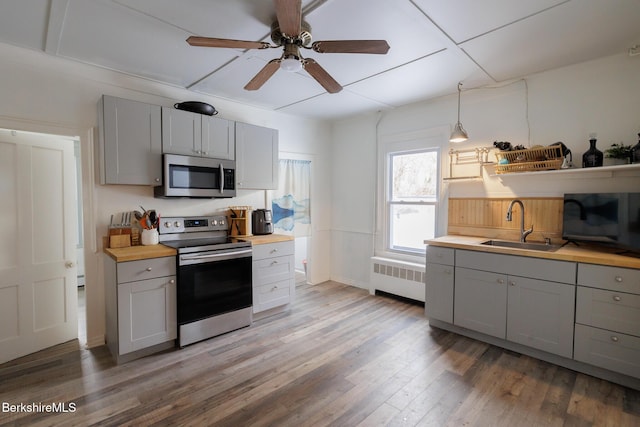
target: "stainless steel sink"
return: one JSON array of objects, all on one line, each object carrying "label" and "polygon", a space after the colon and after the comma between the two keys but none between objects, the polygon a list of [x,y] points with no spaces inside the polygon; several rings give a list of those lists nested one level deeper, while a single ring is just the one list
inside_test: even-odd
[{"label": "stainless steel sink", "polygon": [[561,247],[558,245],[553,245],[549,244],[539,243],[518,242],[510,241],[489,240],[481,243],[483,245],[521,249],[533,250],[542,251],[549,251],[547,252],[555,251]]}]

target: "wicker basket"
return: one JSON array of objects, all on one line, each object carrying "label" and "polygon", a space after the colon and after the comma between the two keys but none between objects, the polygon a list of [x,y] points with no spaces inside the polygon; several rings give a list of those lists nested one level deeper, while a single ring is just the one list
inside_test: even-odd
[{"label": "wicker basket", "polygon": [[[538,148],[510,151],[501,151],[495,153],[498,161],[496,168],[496,173],[500,174],[504,173],[519,172],[525,172],[560,169],[563,161],[561,148],[559,145]],[[510,163],[504,164],[500,164],[501,159],[505,159]]]}]

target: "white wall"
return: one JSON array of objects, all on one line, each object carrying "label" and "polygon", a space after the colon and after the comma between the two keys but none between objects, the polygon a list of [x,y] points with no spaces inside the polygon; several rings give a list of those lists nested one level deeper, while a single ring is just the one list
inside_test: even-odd
[{"label": "white wall", "polygon": [[[278,129],[280,150],[311,155],[314,159],[313,191],[316,202],[312,207],[312,216],[316,219],[312,233],[309,258],[313,260],[314,266],[309,279],[314,283],[329,279],[329,255],[330,221],[328,211],[330,196],[330,182],[324,178],[329,175],[330,128],[326,123],[251,107],[228,100],[199,95],[176,87],[50,56],[38,52],[0,44],[0,111],[0,127],[65,135],[80,136],[83,155],[84,174],[92,168],[92,159],[88,157],[92,150],[92,130],[97,124],[97,101],[105,94],[171,107],[176,101],[195,100],[211,103],[220,113],[220,117]],[[100,344],[104,335],[104,286],[101,273],[101,237],[105,235],[111,214],[120,211],[131,210],[142,204],[147,209],[154,208],[163,216],[214,213],[231,204],[265,207],[265,191],[239,191],[238,198],[214,200],[171,200],[153,199],[152,187],[134,186],[97,185],[93,176],[83,176],[86,204],[92,204],[92,210],[85,211],[86,233],[91,243],[85,249],[87,276],[87,332],[89,344]]]},{"label": "white wall", "polygon": [[[640,125],[640,58],[621,54],[534,75],[496,88],[485,88],[463,91],[461,103],[461,120],[471,139],[464,144],[452,145],[443,137],[441,148],[445,161],[450,147],[460,149],[492,145],[495,140],[527,145],[547,145],[561,140],[572,150],[574,163],[580,166],[582,154],[589,148],[589,132],[598,133],[598,147],[602,152],[613,143],[636,144]],[[451,129],[457,118],[457,95],[404,106],[381,114],[376,132],[377,115],[368,115],[348,118],[333,123],[333,151],[332,170],[334,194],[332,206],[332,278],[366,288],[369,280],[370,256],[374,255],[373,244],[376,231],[373,206],[376,189],[376,140],[383,140],[393,135],[437,130],[445,126]],[[583,191],[637,191],[640,180],[637,172],[626,177],[609,178],[602,174],[588,175],[573,174],[518,177],[514,175],[499,177],[492,174],[490,168],[484,168],[484,181],[457,181],[444,184],[443,201],[448,197],[562,196],[564,192]],[[446,209],[443,213],[446,224]]]}]

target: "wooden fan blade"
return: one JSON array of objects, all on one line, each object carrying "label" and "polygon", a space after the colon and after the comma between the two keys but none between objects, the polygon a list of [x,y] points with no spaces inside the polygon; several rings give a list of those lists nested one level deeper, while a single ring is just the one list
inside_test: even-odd
[{"label": "wooden fan blade", "polygon": [[301,0],[274,0],[274,4],[275,6],[277,19],[281,33],[282,33],[290,37],[298,37],[301,31],[302,10],[301,5]]},{"label": "wooden fan blade", "polygon": [[281,61],[279,58],[272,60],[263,67],[244,88],[246,90],[256,90],[260,88],[268,79],[272,77],[274,73],[278,70]]},{"label": "wooden fan blade", "polygon": [[390,48],[389,44],[384,40],[337,40],[333,41],[317,41],[312,44],[312,49],[317,52],[322,53],[355,53],[378,54],[386,54]]},{"label": "wooden fan blade", "polygon": [[191,46],[214,47],[229,48],[252,49],[264,49],[270,47],[269,43],[263,42],[244,41],[240,40],[227,39],[203,37],[191,36],[186,41]]},{"label": "wooden fan blade", "polygon": [[327,92],[332,93],[337,93],[342,90],[342,86],[336,81],[314,60],[310,58],[306,58],[303,63],[305,69],[318,83],[324,87]]}]

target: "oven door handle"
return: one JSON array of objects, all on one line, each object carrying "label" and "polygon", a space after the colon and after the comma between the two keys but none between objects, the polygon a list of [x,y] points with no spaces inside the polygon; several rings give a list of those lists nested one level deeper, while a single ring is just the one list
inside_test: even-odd
[{"label": "oven door handle", "polygon": [[248,249],[244,250],[232,251],[226,252],[209,254],[181,255],[180,257],[180,261],[198,261],[203,262],[207,260],[214,260],[218,258],[223,258],[227,259],[234,258],[240,258],[239,254],[240,255],[251,254],[253,249]]}]

